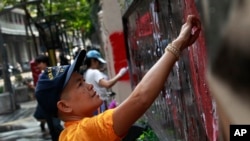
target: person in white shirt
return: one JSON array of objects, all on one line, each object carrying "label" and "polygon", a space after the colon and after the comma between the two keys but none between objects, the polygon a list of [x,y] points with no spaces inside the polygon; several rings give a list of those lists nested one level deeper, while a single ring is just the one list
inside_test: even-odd
[{"label": "person in white shirt", "polygon": [[108,93],[107,89],[111,88],[121,77],[127,73],[128,69],[128,67],[124,67],[120,69],[119,73],[117,75],[110,79],[107,79],[106,75],[101,71],[100,70],[105,63],[106,65],[106,61],[102,58],[100,53],[96,50],[91,50],[87,52],[86,57],[85,63],[87,67],[87,69],[84,74],[84,76],[86,83],[93,84],[95,91],[96,89],[97,94],[99,94],[101,99],[104,101],[98,112],[104,112],[107,108],[107,103],[108,97],[107,93]]}]

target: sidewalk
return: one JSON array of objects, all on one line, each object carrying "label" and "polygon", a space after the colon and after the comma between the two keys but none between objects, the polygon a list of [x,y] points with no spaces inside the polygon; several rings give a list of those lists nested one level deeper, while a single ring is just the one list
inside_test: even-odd
[{"label": "sidewalk", "polygon": [[[0,141],[51,141],[49,137],[47,136],[45,137],[41,131],[39,124],[39,123],[33,116],[37,102],[34,100],[35,101],[31,101],[20,104],[21,108],[12,113],[4,115],[0,115]],[[46,126],[46,130],[48,131],[48,129]]]}]

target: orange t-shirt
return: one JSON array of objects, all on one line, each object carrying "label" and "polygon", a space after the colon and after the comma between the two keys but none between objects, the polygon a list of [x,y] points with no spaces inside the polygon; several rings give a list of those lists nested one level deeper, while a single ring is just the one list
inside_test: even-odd
[{"label": "orange t-shirt", "polygon": [[116,135],[113,129],[113,114],[114,110],[110,109],[96,116],[88,118],[85,118],[79,121],[75,121],[65,122],[65,128],[61,133],[59,139],[59,141],[120,141],[121,139],[120,137]]}]

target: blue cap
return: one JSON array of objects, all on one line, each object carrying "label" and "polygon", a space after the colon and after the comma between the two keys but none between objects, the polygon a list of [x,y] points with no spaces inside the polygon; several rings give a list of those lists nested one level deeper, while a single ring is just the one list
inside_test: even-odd
[{"label": "blue cap", "polygon": [[106,61],[102,58],[100,53],[98,51],[94,50],[90,50],[89,52],[88,50],[86,57],[89,58],[95,58],[101,62],[102,63],[106,63]]},{"label": "blue cap", "polygon": [[57,117],[58,110],[57,107],[57,103],[60,99],[61,94],[63,90],[67,84],[73,72],[78,71],[83,62],[85,58],[86,52],[85,50],[81,50],[78,54],[74,61],[71,65],[59,66],[48,67],[40,76],[36,87],[35,93],[38,103],[47,114],[53,116]]}]

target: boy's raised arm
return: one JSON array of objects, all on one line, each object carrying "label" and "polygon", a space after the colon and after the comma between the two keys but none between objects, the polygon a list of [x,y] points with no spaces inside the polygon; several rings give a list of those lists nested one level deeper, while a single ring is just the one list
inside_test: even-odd
[{"label": "boy's raised arm", "polygon": [[190,45],[193,44],[198,37],[201,29],[201,25],[199,19],[193,15],[189,15],[185,24],[183,24],[179,35],[171,44],[169,44],[165,52],[161,58],[157,62],[146,74],[141,81],[136,87],[128,98],[116,108],[113,116],[114,126],[114,130],[117,135],[122,136],[127,132],[134,122],[142,116],[155,100],[162,89],[174,64],[178,58],[179,53]]}]

